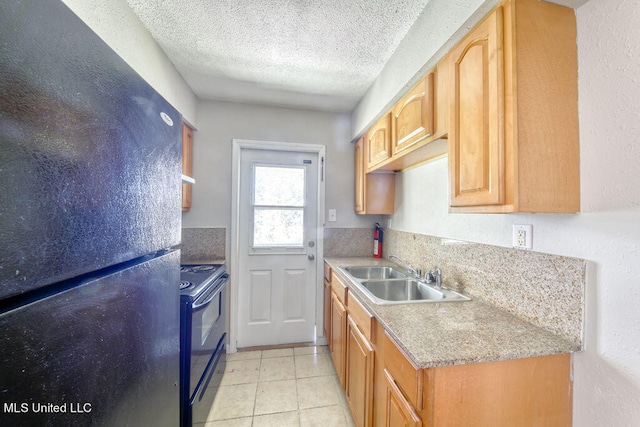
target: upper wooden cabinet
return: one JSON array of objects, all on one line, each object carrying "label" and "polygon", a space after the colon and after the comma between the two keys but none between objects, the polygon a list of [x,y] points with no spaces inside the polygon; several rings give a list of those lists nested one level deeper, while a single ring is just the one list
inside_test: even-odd
[{"label": "upper wooden cabinet", "polygon": [[355,193],[354,201],[354,205],[356,213],[362,213],[365,211],[364,194],[365,189],[364,182],[365,178],[364,151],[364,136],[358,140],[355,146],[354,151],[354,195]]},{"label": "upper wooden cabinet", "polygon": [[[190,127],[183,123],[182,128],[182,174],[187,176],[192,177],[193,173],[192,158],[193,160],[193,132]],[[192,195],[192,184],[188,184],[182,183],[182,211],[189,211],[191,207]]]},{"label": "upper wooden cabinet", "polygon": [[434,78],[435,72],[433,71],[428,74],[401,99],[393,108],[391,112],[392,127],[392,136],[391,140],[392,152],[394,156],[422,139],[433,135],[435,130],[434,123]]},{"label": "upper wooden cabinet", "polygon": [[[390,112],[367,132],[366,137],[372,136],[372,132],[383,127],[388,116],[390,129],[388,145],[389,149],[389,154],[378,156],[375,162],[367,164],[367,171],[388,172],[401,171],[447,153],[448,111],[447,61],[443,61],[435,68],[431,70],[393,106]],[[375,141],[377,145],[383,142]],[[379,133],[378,138],[383,135]]]},{"label": "upper wooden cabinet", "polygon": [[579,148],[577,102],[577,61],[575,16],[573,10],[550,3],[533,0],[508,0],[503,2],[478,24],[448,55],[450,91],[449,144],[450,211],[487,213],[534,212],[574,213],[579,211]]},{"label": "upper wooden cabinet", "polygon": [[365,165],[365,138],[361,137],[355,145],[354,178],[355,187],[354,192],[355,212],[358,214],[392,214],[394,210],[395,178],[393,173],[367,173]]},{"label": "upper wooden cabinet", "polygon": [[383,116],[365,135],[365,153],[366,167],[367,171],[374,170],[376,165],[391,157],[391,114],[389,113]]}]

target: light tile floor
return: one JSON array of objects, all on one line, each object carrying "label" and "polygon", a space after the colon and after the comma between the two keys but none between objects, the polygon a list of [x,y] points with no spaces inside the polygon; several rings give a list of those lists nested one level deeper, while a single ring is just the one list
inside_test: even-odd
[{"label": "light tile floor", "polygon": [[201,427],[266,427],[270,426],[285,427],[294,426],[350,427],[354,426],[350,411],[331,359],[327,346],[309,346],[268,350],[239,352],[227,355],[227,361],[220,387],[206,422],[197,425]]}]

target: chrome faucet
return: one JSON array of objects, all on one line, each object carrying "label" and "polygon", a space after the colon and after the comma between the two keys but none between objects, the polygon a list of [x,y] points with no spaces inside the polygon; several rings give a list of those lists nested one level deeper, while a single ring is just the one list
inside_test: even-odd
[{"label": "chrome faucet", "polygon": [[389,259],[395,259],[406,266],[408,269],[408,274],[413,277],[420,278],[421,274],[421,270],[420,269],[416,269],[408,262],[404,260],[393,254],[389,254]]},{"label": "chrome faucet", "polygon": [[442,274],[440,269],[436,266],[434,270],[430,270],[429,272],[425,273],[425,281],[428,283],[435,283],[435,287],[437,288],[441,288],[442,286]]}]

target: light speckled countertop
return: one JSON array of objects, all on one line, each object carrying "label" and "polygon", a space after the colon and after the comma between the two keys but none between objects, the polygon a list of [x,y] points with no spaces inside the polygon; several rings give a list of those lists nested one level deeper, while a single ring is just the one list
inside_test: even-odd
[{"label": "light speckled countertop", "polygon": [[353,257],[338,258],[330,257],[324,259],[349,288],[349,292],[356,295],[384,327],[415,364],[419,368],[503,360],[573,352],[581,350],[579,345],[566,340],[547,330],[526,322],[507,312],[477,300],[464,302],[420,303],[389,305],[377,305],[351,283],[351,278],[335,267],[350,266],[381,265],[396,265],[384,259]]}]

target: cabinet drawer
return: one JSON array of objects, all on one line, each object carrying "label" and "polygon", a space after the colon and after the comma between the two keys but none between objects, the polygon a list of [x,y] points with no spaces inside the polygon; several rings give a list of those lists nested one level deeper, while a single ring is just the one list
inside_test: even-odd
[{"label": "cabinet drawer", "polygon": [[421,371],[412,364],[385,330],[384,343],[384,360],[385,368],[388,370],[403,393],[410,402],[418,411],[422,410],[423,400],[423,376]]},{"label": "cabinet drawer", "polygon": [[373,336],[374,326],[373,327],[374,317],[365,308],[360,302],[359,300],[352,295],[349,299],[347,308],[348,314],[352,317],[358,328],[361,332],[370,342],[374,342]]},{"label": "cabinet drawer", "polygon": [[324,265],[324,278],[329,282],[331,282],[331,276],[332,272],[331,268],[328,263],[325,262]]},{"label": "cabinet drawer", "polygon": [[413,427],[422,427],[422,421],[411,405],[406,399],[398,388],[396,382],[387,369],[384,369],[384,376],[386,391],[386,418],[384,423],[384,427],[394,427],[398,426]]},{"label": "cabinet drawer", "polygon": [[331,274],[331,284],[332,290],[336,295],[338,299],[342,304],[346,306],[347,296],[347,288],[346,286],[333,271]]}]

